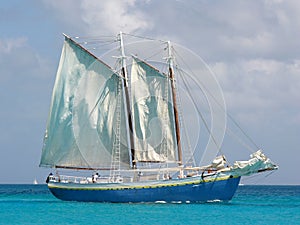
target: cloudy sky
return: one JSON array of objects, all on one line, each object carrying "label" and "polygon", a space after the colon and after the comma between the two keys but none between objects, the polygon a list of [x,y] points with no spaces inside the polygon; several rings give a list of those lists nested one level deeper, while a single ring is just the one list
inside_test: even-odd
[{"label": "cloudy sky", "polygon": [[116,34],[120,31],[154,37],[162,37],[173,40],[192,50],[202,57],[214,73],[222,87],[229,112],[273,161],[279,164],[280,170],[268,176],[245,180],[245,183],[282,184],[300,184],[300,175],[296,174],[300,153],[300,41],[300,2],[295,0],[222,1],[192,0],[165,1],[106,0],[101,2],[97,0],[82,0],[78,1],[66,0],[55,1],[51,0],[25,0],[0,1],[0,100],[1,104],[0,119],[0,183],[31,183],[36,177],[41,183],[50,171],[38,167],[41,154],[42,142],[48,114],[52,89],[63,40],[62,32],[73,36],[91,36]]}]

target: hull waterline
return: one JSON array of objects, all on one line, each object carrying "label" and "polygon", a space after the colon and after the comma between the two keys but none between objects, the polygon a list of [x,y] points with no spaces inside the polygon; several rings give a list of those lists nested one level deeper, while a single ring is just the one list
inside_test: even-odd
[{"label": "hull waterline", "polygon": [[49,183],[48,186],[53,195],[59,199],[69,201],[100,202],[126,203],[131,202],[137,203],[142,202],[204,202],[218,200],[223,201],[227,201],[231,200],[235,193],[239,183],[240,177],[209,181],[204,181],[199,178],[195,178],[154,182],[131,183],[113,184],[85,184],[63,183]]}]

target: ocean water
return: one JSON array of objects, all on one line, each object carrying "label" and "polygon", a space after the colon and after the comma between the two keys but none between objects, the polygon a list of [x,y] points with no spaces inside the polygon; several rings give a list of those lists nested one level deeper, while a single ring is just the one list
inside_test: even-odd
[{"label": "ocean water", "polygon": [[104,203],[91,203],[69,202],[61,201],[52,196],[48,190],[46,185],[0,185],[0,224],[52,224],[56,225],[63,224],[121,224],[148,225],[161,224],[165,225],[178,224],[244,224],[300,224],[300,186],[241,186],[239,187],[233,200],[227,203],[222,203],[218,202],[197,204],[128,204]]}]

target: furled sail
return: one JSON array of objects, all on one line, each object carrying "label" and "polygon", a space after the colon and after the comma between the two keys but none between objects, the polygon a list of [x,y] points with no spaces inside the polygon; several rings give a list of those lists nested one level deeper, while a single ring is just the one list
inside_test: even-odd
[{"label": "furled sail", "polygon": [[131,78],[132,110],[134,129],[135,155],[135,160],[142,162],[161,162],[165,161],[174,162],[177,160],[177,150],[174,127],[174,117],[172,108],[169,78],[165,75],[162,74],[154,68],[146,63],[138,59],[133,57],[133,61],[131,71]]},{"label": "furled sail", "polygon": [[52,97],[51,107],[49,115],[40,165],[48,167],[83,168],[108,168],[111,166],[112,154],[115,148],[119,148],[119,156],[122,166],[129,167],[129,157],[124,108],[122,92],[122,79],[116,74],[109,67],[94,56],[71,39],[66,36],[63,48],[58,69]]},{"label": "furled sail", "polygon": [[278,166],[273,163],[268,157],[266,157],[262,150],[259,150],[250,155],[251,158],[247,161],[236,161],[232,167],[230,168],[232,173],[237,175],[240,176],[248,176],[252,174],[269,170],[274,170],[278,169]]}]

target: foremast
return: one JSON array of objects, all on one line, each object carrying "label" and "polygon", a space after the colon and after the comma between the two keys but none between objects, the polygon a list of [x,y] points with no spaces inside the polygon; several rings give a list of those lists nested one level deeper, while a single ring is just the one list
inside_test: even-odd
[{"label": "foremast", "polygon": [[120,43],[121,57],[121,66],[122,64],[121,70],[121,74],[124,78],[124,83],[123,81],[124,88],[126,105],[128,125],[129,129],[130,149],[130,155],[132,163],[132,168],[134,169],[136,168],[135,151],[134,145],[133,128],[132,116],[130,102],[129,93],[128,82],[128,78],[126,66],[126,57],[124,49],[124,45],[122,33],[120,31],[118,39]]},{"label": "foremast", "polygon": [[173,60],[172,47],[170,41],[167,42],[168,55],[167,60],[169,67],[169,75],[171,82],[171,86],[173,105],[173,110],[175,121],[175,122],[176,142],[178,151],[178,163],[180,167],[183,163],[182,156],[181,140],[180,131],[179,116],[177,104],[176,87],[174,73],[173,64]]}]

